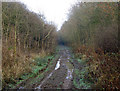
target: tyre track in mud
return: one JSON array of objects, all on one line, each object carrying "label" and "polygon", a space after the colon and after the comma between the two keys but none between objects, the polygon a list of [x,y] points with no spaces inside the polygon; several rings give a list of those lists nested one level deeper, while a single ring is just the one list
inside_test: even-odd
[{"label": "tyre track in mud", "polygon": [[59,52],[60,57],[59,58],[57,61],[56,67],[55,68],[46,78],[42,80],[40,84],[36,87],[34,88],[37,89],[71,89],[72,87],[72,83],[73,77],[72,75],[74,74],[72,74],[74,70],[74,69],[73,65],[68,61],[71,59],[70,56],[70,51],[64,48],[65,49],[60,49]]}]

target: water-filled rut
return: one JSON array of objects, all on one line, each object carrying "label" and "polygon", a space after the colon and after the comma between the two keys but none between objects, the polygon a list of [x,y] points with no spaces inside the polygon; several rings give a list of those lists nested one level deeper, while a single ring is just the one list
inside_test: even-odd
[{"label": "water-filled rut", "polygon": [[71,59],[69,50],[65,49],[63,49],[59,51],[59,55],[60,55],[59,59],[57,61],[56,65],[54,69],[48,76],[43,79],[37,87],[34,88],[37,89],[43,89],[50,88],[55,89],[59,88],[66,89],[70,89],[71,87],[73,76],[74,67],[73,66],[69,61]]}]

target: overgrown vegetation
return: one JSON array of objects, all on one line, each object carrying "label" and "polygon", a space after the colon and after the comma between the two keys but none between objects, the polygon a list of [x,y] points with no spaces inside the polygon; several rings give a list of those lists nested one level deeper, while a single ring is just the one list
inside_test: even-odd
[{"label": "overgrown vegetation", "polygon": [[[31,64],[29,65],[31,69],[31,71],[29,72],[27,71],[19,76],[18,78],[18,75],[16,79],[13,79],[13,81],[9,81],[8,84],[7,83],[5,88],[7,89],[8,88],[14,88],[18,87],[24,83],[25,81],[25,83],[30,79],[34,81],[35,77],[37,80],[37,76],[38,76],[40,80],[41,77],[41,80],[44,76],[43,71],[47,70],[45,71],[49,70],[47,68],[49,64],[50,66],[50,62],[51,64],[54,57],[52,56],[48,56],[43,58],[38,57],[32,60],[30,60]],[[32,82],[31,84],[33,84]]]},{"label": "overgrown vegetation", "polygon": [[[59,31],[61,40],[68,45],[72,46],[76,57],[79,59],[84,58],[82,61],[88,60],[86,63],[87,67],[87,71],[84,71],[85,73],[81,75],[85,75],[87,72],[88,74],[86,79],[90,78],[94,85],[92,88],[100,88],[105,89],[103,88],[112,89],[120,89],[119,83],[120,81],[120,55],[118,39],[119,39],[118,32],[118,13],[119,15],[118,5],[120,4],[116,3],[103,3],[97,2],[99,3],[78,3],[72,8],[70,14],[69,12],[69,17],[68,19],[63,25],[61,29],[61,31]],[[75,70],[76,74],[80,76],[81,73],[80,70]],[[81,83],[79,83],[75,85],[79,88],[81,88]],[[85,78],[83,77],[82,77],[83,80]]]},{"label": "overgrown vegetation", "polygon": [[104,54],[104,53],[101,49],[101,53],[100,51],[99,54],[92,50],[94,49],[90,48],[86,48],[82,47],[80,51],[81,52],[74,52],[76,53],[76,57],[81,58],[83,58],[79,55],[84,55],[84,60],[88,60],[86,64],[88,65],[88,74],[89,72],[88,78],[89,78],[93,79],[90,81],[94,82],[94,84],[93,88],[103,88],[112,89],[110,88],[114,89],[118,89],[120,88],[119,84],[120,78],[119,80],[120,74],[119,75],[120,71],[120,66],[119,68],[120,63],[119,59],[120,55],[119,53],[108,53]]},{"label": "overgrown vegetation", "polygon": [[[50,55],[54,53],[54,49],[56,45],[56,28],[53,23],[50,23],[46,22],[44,16],[41,14],[37,14],[27,9],[26,6],[21,3],[17,2],[5,2],[3,3],[2,4],[2,16],[3,38],[2,36],[3,42],[2,54],[3,58],[2,62],[3,80],[3,88],[5,85],[6,87],[8,83],[15,83],[16,81],[15,79],[19,78],[23,73],[32,72],[31,63],[32,65],[31,60],[35,58],[36,58],[37,55],[41,57],[39,58],[43,58],[46,56]],[[40,67],[35,68],[34,72],[36,72],[46,65],[47,64],[45,64],[40,62],[43,62],[42,59],[35,59],[39,61],[40,61],[39,66]],[[45,63],[46,63],[47,59],[46,61],[44,60]]]}]

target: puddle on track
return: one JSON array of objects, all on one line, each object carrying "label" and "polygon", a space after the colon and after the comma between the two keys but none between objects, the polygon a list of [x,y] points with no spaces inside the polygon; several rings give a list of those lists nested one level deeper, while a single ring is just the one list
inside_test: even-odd
[{"label": "puddle on track", "polygon": [[[45,84],[47,80],[50,79],[51,76],[54,76],[55,72],[57,72],[58,69],[63,66],[65,67],[67,71],[66,72],[66,76],[64,81],[63,86],[64,89],[68,89],[71,88],[71,81],[73,78],[73,76],[72,76],[74,68],[73,67],[69,60],[70,60],[70,55],[68,50],[67,50],[63,52],[63,56],[59,56],[61,57],[59,58],[53,71],[43,80],[39,86],[34,89],[42,89],[42,87],[44,84],[44,82]],[[66,60],[64,64],[63,60]],[[61,63],[63,64],[60,64]],[[61,65],[62,65],[62,66],[61,67]]]},{"label": "puddle on track", "polygon": [[73,68],[72,70],[68,69],[66,79],[72,79]]},{"label": "puddle on track", "polygon": [[41,89],[41,87],[53,74],[56,70],[60,68],[60,62],[61,58],[60,60],[61,56],[57,62],[55,69],[43,80],[39,86],[34,89]]},{"label": "puddle on track", "polygon": [[59,67],[60,69],[60,58],[56,65],[55,69],[56,71]]}]

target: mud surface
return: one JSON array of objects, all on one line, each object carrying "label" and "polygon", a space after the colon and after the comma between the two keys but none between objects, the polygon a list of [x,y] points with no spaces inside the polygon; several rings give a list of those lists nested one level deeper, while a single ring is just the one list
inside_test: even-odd
[{"label": "mud surface", "polygon": [[59,55],[60,55],[59,59],[57,61],[55,69],[47,76],[45,77],[47,78],[43,79],[37,87],[34,88],[37,89],[51,89],[49,88],[54,89],[62,89],[60,88],[64,89],[68,89],[72,88],[71,86],[73,77],[73,73],[74,69],[73,65],[71,64],[69,60],[71,59],[70,52],[69,50],[65,48],[61,48],[59,51]]}]

